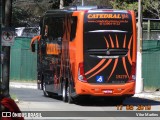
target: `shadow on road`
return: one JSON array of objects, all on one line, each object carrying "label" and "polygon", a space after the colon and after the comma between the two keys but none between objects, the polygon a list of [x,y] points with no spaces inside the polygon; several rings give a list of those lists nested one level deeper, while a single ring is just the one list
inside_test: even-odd
[{"label": "shadow on road", "polygon": [[[123,102],[123,103],[118,102],[118,104],[116,101],[118,98],[116,100],[110,99],[104,98],[106,99],[100,98],[89,97],[81,99],[74,103],[75,105],[84,106],[109,106],[122,105],[126,106],[124,105],[132,105],[136,106],[141,105],[149,105],[153,106],[160,105],[160,101],[153,100],[142,98],[133,97],[125,99]],[[52,98],[47,97],[49,98],[44,97],[42,91],[38,90],[29,89],[21,88],[12,88],[10,89],[11,93],[11,94],[15,94],[20,101],[35,102],[63,102],[61,97],[56,96],[52,96]]]},{"label": "shadow on road", "polygon": [[160,105],[160,101],[143,98],[133,97],[130,98],[127,98],[124,102],[123,104],[126,105],[131,104],[135,106],[140,105],[152,105],[150,106]]},{"label": "shadow on road", "polygon": [[91,98],[84,100],[76,102],[75,104],[82,106],[111,106],[122,105],[126,106],[127,105],[131,105],[135,106],[142,105],[149,105],[151,106],[160,105],[160,101],[158,101],[147,99],[132,97],[131,98],[127,98],[122,102],[117,101],[119,102],[116,101],[118,100],[110,99],[104,98],[106,99],[100,98]]}]

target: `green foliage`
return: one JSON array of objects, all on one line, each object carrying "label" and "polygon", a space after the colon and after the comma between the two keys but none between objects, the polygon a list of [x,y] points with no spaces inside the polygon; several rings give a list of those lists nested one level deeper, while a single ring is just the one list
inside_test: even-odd
[{"label": "green foliage", "polygon": [[110,2],[114,9],[118,9],[129,10],[134,10],[137,14],[138,10],[138,2],[134,2],[134,0],[133,1],[131,0],[122,0],[124,1],[120,0],[115,0]]},{"label": "green foliage", "polygon": [[145,12],[149,12],[147,13],[152,14],[150,15],[154,18],[159,18],[160,20],[160,1],[158,0],[145,0],[143,3],[143,10],[144,8]]},{"label": "green foliage", "polygon": [[[160,18],[160,1],[158,0],[142,0],[142,4],[143,16],[145,18],[150,18],[148,17],[153,18]],[[114,0],[110,2],[114,9],[119,9],[134,10],[137,14],[138,10],[138,1],[140,0]]]},{"label": "green foliage", "polygon": [[[84,0],[84,5],[86,6],[90,6],[88,5],[92,6],[96,5],[105,6],[110,6],[110,0]],[[72,4],[75,5],[82,5],[82,1],[80,0],[73,0]]]},{"label": "green foliage", "polygon": [[27,12],[22,9],[18,7],[14,7],[12,11],[12,25],[15,27],[20,26],[18,27],[22,26],[26,26],[25,25],[26,18],[27,18],[31,15],[27,13]]},{"label": "green foliage", "polygon": [[18,99],[17,98],[17,95],[15,94],[11,94],[11,98],[14,100]]}]

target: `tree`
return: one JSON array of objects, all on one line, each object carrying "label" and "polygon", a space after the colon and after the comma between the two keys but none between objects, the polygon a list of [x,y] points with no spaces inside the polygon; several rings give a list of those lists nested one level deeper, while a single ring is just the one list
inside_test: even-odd
[{"label": "tree", "polygon": [[114,0],[110,1],[110,2],[114,9],[118,9],[129,10],[134,10],[137,14],[138,10],[138,2],[135,0]]},{"label": "tree", "polygon": [[49,9],[51,9],[52,5],[52,3],[50,3],[50,0],[33,0],[35,1],[27,0],[23,0],[25,1],[19,0],[13,0],[13,15],[12,22],[14,26],[15,27],[19,27],[24,26],[22,27],[31,26],[37,26],[40,20],[40,17]]},{"label": "tree", "polygon": [[30,17],[30,14],[24,10],[18,7],[14,7],[13,10],[13,12],[12,23],[14,27],[20,27],[27,26],[27,25],[26,22],[27,24],[27,19],[25,19]]},{"label": "tree", "polygon": [[[110,6],[110,0],[84,0],[84,6],[94,5],[103,6]],[[80,5],[81,7],[82,3],[82,0],[73,0],[72,3],[72,5]]]},{"label": "tree", "polygon": [[150,15],[154,18],[159,18],[160,20],[160,1],[158,0],[145,0],[145,2],[143,2],[143,7],[146,13],[147,12],[152,14]]},{"label": "tree", "polygon": [[[158,0],[142,0],[143,5],[142,3],[143,13],[143,18],[150,18],[148,17],[153,18],[160,18],[160,1]],[[136,12],[137,15],[138,9],[138,1],[140,0],[122,0],[124,1],[120,0],[113,0],[110,2],[114,9],[123,9],[130,10],[128,9],[133,10]]]}]

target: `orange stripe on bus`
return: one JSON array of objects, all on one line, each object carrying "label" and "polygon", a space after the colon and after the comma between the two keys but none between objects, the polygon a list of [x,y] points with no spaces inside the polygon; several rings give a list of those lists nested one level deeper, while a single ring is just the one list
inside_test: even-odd
[{"label": "orange stripe on bus", "polygon": [[111,36],[109,35],[112,48],[114,48],[114,44]]},{"label": "orange stripe on bus", "polygon": [[116,34],[116,47],[119,48],[118,38]]},{"label": "orange stripe on bus", "polygon": [[109,44],[107,39],[106,38],[105,36],[104,39],[105,39],[107,48],[109,48]]},{"label": "orange stripe on bus", "polygon": [[89,79],[94,76],[96,75],[103,70],[111,63],[112,59],[109,59],[105,65],[99,70],[91,76],[88,78],[86,79]]},{"label": "orange stripe on bus", "polygon": [[126,65],[125,57],[122,58],[124,68],[126,73],[129,79],[129,77],[128,71]]},{"label": "orange stripe on bus", "polygon": [[118,59],[115,59],[114,65],[111,73],[107,81],[109,81],[110,78],[115,70],[116,67],[118,62]]},{"label": "orange stripe on bus", "polygon": [[86,75],[90,74],[92,72],[102,65],[105,61],[107,59],[102,59],[97,65],[87,72],[84,74]]},{"label": "orange stripe on bus", "polygon": [[[133,46],[132,57],[132,61],[135,62],[136,62],[136,55],[137,45],[136,47],[137,43],[137,39],[136,41],[137,37],[136,26],[136,21],[135,17],[132,17],[133,24],[132,22],[133,28]],[[135,16],[135,15],[134,11],[131,11],[132,15]]]},{"label": "orange stripe on bus", "polygon": [[132,64],[131,53],[130,52],[132,39],[132,35],[131,37],[128,45],[129,52],[128,50],[128,59],[130,63],[131,64]]}]

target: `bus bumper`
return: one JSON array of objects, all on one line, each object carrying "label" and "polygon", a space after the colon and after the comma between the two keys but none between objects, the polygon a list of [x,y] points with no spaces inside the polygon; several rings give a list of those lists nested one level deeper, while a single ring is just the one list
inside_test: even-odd
[{"label": "bus bumper", "polygon": [[113,85],[109,84],[108,85],[106,84],[104,85],[100,84],[102,85],[98,85],[87,83],[83,83],[78,81],[75,87],[76,93],[78,95],[84,95],[99,96],[133,96],[135,93],[135,82],[133,82],[122,84]]}]

